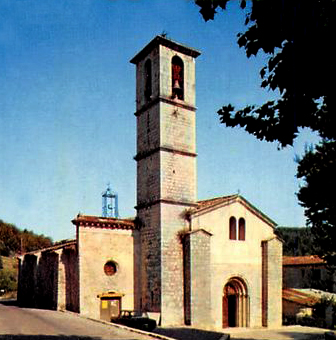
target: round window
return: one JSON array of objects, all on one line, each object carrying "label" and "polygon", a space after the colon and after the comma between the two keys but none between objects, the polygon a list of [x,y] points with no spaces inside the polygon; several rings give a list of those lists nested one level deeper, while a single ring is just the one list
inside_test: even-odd
[{"label": "round window", "polygon": [[104,266],[104,271],[107,276],[111,276],[115,274],[116,274],[117,270],[117,266],[115,262],[113,261],[108,261]]}]

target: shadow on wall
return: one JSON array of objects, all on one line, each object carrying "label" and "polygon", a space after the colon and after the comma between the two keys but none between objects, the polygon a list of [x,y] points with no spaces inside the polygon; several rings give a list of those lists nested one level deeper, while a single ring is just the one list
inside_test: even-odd
[{"label": "shadow on wall", "polygon": [[[33,254],[26,254],[20,264],[19,272],[18,293],[18,306],[23,307],[37,308],[55,310],[61,307],[74,312],[79,312],[79,289],[77,252],[73,249],[63,249],[61,253],[50,251],[42,252],[40,257]],[[62,268],[63,272],[65,286],[60,285],[60,268]],[[62,306],[60,300],[62,293],[66,304]],[[62,292],[59,291],[59,287],[61,287]]]}]

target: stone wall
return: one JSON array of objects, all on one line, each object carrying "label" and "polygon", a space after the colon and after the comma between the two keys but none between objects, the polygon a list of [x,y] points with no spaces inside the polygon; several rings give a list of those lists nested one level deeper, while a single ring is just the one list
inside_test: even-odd
[{"label": "stone wall", "polygon": [[[179,202],[194,203],[196,198],[196,157],[189,157],[175,153],[167,152],[161,152],[161,195],[162,199]],[[179,220],[179,215],[175,217]],[[184,205],[182,209],[186,209]]]},{"label": "stone wall", "polygon": [[[183,275],[183,250],[178,234],[185,226],[184,211],[195,203],[196,198],[195,111],[195,63],[192,57],[181,52],[181,47],[173,49],[161,44],[155,46],[150,50],[146,49],[136,61],[137,70],[136,75],[137,88],[136,92],[137,142],[137,201],[138,218],[141,225],[141,302],[142,309],[152,312],[161,313],[161,325],[179,325],[184,324]],[[180,57],[184,64],[184,100],[172,99],[172,58],[176,55]],[[146,80],[145,64],[151,59],[152,87],[151,99],[145,96]]]},{"label": "stone wall", "polygon": [[[79,226],[78,237],[79,270],[80,286],[80,313],[93,318],[100,319],[100,299],[97,295],[110,291],[114,291],[123,294],[121,309],[134,309],[134,275],[135,269],[134,265],[135,243],[136,239],[133,234],[138,231],[113,229],[84,226]],[[112,261],[116,263],[117,270],[115,274],[111,276],[106,275],[104,271],[104,266],[108,261]]]},{"label": "stone wall", "polygon": [[[247,323],[249,327],[258,327],[262,326],[262,257],[261,244],[262,240],[268,239],[274,237],[274,229],[270,224],[261,219],[257,210],[254,214],[253,209],[238,201],[202,212],[193,214],[191,223],[193,231],[202,228],[212,234],[211,241],[211,311],[213,323],[212,326],[217,329],[222,329],[223,313],[223,307],[222,302],[224,286],[233,278],[237,278],[246,285],[249,304],[247,312]],[[231,216],[235,217],[237,221],[241,218],[244,218],[246,228],[244,241],[238,240],[230,240],[229,235],[229,221]],[[279,282],[276,298],[281,297],[281,282]],[[275,311],[276,317],[281,319],[281,305],[279,310]],[[277,255],[279,262],[282,257],[281,252]]]},{"label": "stone wall", "polygon": [[161,203],[161,217],[160,221],[161,227],[161,276],[162,280],[161,285],[162,289],[161,294],[161,321],[162,325],[180,325],[184,324],[183,275],[183,248],[179,236],[179,232],[185,228],[183,213],[186,207],[178,205]]},{"label": "stone wall", "polygon": [[[76,250],[70,248],[63,251],[60,257],[60,265],[63,269],[62,276],[64,280],[64,284],[62,284],[63,290],[60,286],[58,291],[63,292],[63,299],[62,297],[63,305],[58,309],[64,309],[75,312],[79,312],[79,277],[78,258]],[[61,282],[61,280],[58,281]]]},{"label": "stone wall", "polygon": [[24,307],[41,308],[45,309],[79,311],[79,294],[78,263],[77,252],[74,244],[69,247],[65,246],[54,249],[38,251],[33,253],[24,255],[20,260],[18,290],[18,302],[20,306]]},{"label": "stone wall", "polygon": [[18,301],[19,306],[24,307],[36,307],[36,297],[37,293],[36,286],[37,259],[37,256],[32,254],[28,254],[20,258],[19,265],[18,291],[17,295]]},{"label": "stone wall", "polygon": [[263,295],[263,326],[270,327],[276,327],[281,326],[282,322],[282,242],[277,238],[276,237],[262,242],[263,262],[262,269],[263,267],[263,289],[262,287]]},{"label": "stone wall", "polygon": [[196,141],[195,118],[196,118],[195,111],[178,106],[174,106],[175,102],[160,102],[160,109],[161,114],[160,125],[160,142],[162,147],[171,148],[179,151],[192,153],[196,153]]},{"label": "stone wall", "polygon": [[147,103],[145,96],[145,78],[144,74],[145,64],[148,59],[152,60],[151,61],[152,69],[152,98],[155,98],[159,96],[160,72],[159,74],[160,69],[159,62],[160,64],[159,53],[159,47],[155,47],[149,54],[146,58],[138,62],[136,70],[136,110],[138,111],[139,109],[144,107]]},{"label": "stone wall", "polygon": [[333,285],[334,279],[333,281],[332,273],[328,271],[325,264],[311,264],[306,265],[283,265],[283,284],[284,288],[313,288],[328,291],[335,291]]},{"label": "stone wall", "polygon": [[183,60],[184,66],[184,102],[192,106],[195,106],[195,59],[192,57],[176,51],[169,48],[163,45],[159,46],[160,60],[160,75],[159,79],[160,83],[160,91],[159,89],[160,96],[171,97],[172,93],[171,87],[172,85],[172,79],[171,62],[173,57],[177,56]]},{"label": "stone wall", "polygon": [[157,312],[161,312],[161,239],[160,216],[160,208],[159,203],[140,210],[138,212],[138,218],[140,222],[141,251],[140,271],[141,275],[141,309],[146,311]]},{"label": "stone wall", "polygon": [[210,239],[211,235],[203,230],[198,230],[200,231],[191,232],[186,235],[184,239],[184,266],[185,278],[184,282],[185,288],[185,319],[187,324],[207,328],[212,324],[211,315],[211,275],[212,277],[210,262]]}]

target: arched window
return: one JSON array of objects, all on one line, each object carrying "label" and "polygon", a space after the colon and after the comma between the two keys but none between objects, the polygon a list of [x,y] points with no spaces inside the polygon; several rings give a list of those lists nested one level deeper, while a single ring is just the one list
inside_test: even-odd
[{"label": "arched window", "polygon": [[184,68],[183,61],[178,56],[174,56],[172,59],[172,97],[173,99],[177,98],[181,100],[185,99],[184,98]]},{"label": "arched window", "polygon": [[145,98],[147,101],[151,99],[152,91],[152,76],[151,61],[149,58],[145,63],[144,70],[145,74],[145,81],[144,92]]},{"label": "arched window", "polygon": [[236,218],[232,216],[231,218],[230,216],[229,225],[229,239],[232,240],[236,240],[237,236],[236,238]]},{"label": "arched window", "polygon": [[240,218],[239,220],[238,227],[238,239],[244,241],[245,239],[245,220],[244,218]]}]

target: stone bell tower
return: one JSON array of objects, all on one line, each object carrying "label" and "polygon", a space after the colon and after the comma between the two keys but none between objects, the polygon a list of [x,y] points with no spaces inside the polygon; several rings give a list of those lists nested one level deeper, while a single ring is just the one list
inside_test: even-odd
[{"label": "stone bell tower", "polygon": [[184,325],[184,298],[183,255],[179,232],[185,228],[185,211],[196,205],[196,167],[195,104],[195,58],[199,56],[200,52],[170,40],[162,36],[157,36],[130,61],[136,65],[136,110],[135,114],[137,121],[137,153],[135,157],[137,164],[137,215],[141,228],[141,277],[140,308],[147,311],[160,313],[161,325]]}]

